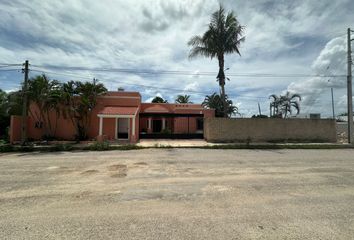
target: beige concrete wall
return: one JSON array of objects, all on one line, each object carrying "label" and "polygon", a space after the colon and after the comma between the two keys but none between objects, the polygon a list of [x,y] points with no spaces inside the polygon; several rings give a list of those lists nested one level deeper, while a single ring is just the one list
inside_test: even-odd
[{"label": "beige concrete wall", "polygon": [[235,119],[213,118],[206,118],[204,125],[204,137],[207,141],[216,142],[281,142],[285,141],[310,142],[336,142],[336,128],[335,121],[330,119],[271,119],[273,118],[265,119]]}]

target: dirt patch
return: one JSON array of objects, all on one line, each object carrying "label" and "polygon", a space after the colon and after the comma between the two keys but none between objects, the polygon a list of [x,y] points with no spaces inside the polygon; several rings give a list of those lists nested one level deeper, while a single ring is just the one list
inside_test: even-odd
[{"label": "dirt patch", "polygon": [[88,170],[80,173],[83,175],[90,175],[100,172],[97,170],[91,169],[92,170]]},{"label": "dirt patch", "polygon": [[110,176],[110,177],[115,178],[122,178],[127,176],[127,165],[121,164],[114,164],[116,165],[111,165],[106,168],[111,172],[116,172],[115,173],[111,173]]},{"label": "dirt patch", "polygon": [[127,169],[127,165],[119,164],[115,164],[117,165],[111,165],[106,168],[110,171],[116,171],[125,170]]},{"label": "dirt patch", "polygon": [[134,163],[134,165],[139,165],[144,166],[149,165],[147,163],[143,162],[136,162],[138,163]]},{"label": "dirt patch", "polygon": [[90,196],[91,194],[91,192],[89,191],[84,191],[82,192],[81,192],[77,194],[74,195],[75,198],[80,198],[78,199],[85,198],[86,198]]},{"label": "dirt patch", "polygon": [[127,173],[125,172],[121,172],[119,173],[115,173],[110,175],[110,177],[115,178],[122,178],[127,176]]}]

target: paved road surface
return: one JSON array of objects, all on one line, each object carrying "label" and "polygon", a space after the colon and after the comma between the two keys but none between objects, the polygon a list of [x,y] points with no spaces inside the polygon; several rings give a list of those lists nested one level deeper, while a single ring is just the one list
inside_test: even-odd
[{"label": "paved road surface", "polygon": [[127,151],[58,153],[28,153],[0,155],[0,239],[257,239],[354,239],[354,150],[223,150],[173,149],[145,149],[147,150]]}]

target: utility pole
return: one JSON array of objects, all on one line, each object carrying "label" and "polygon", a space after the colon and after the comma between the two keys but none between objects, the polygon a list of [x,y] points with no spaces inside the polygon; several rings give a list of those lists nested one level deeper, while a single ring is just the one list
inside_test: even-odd
[{"label": "utility pole", "polygon": [[24,78],[24,82],[22,91],[23,99],[22,117],[21,120],[21,144],[24,145],[26,144],[27,138],[27,115],[28,97],[28,79],[29,67],[29,63],[27,59],[24,64],[24,70],[23,68]]},{"label": "utility pole", "polygon": [[259,115],[262,115],[260,105],[258,101],[258,105]]},{"label": "utility pole", "polygon": [[351,44],[352,39],[351,38],[351,30],[352,29],[348,28],[347,33],[347,45],[348,43],[347,52],[348,56],[347,67],[347,97],[348,105],[347,103],[348,109],[348,143],[353,144],[353,114],[352,95],[352,71]]},{"label": "utility pole", "polygon": [[331,87],[331,91],[332,105],[332,111],[333,119],[335,119],[335,116],[334,103],[333,88],[334,87]]}]

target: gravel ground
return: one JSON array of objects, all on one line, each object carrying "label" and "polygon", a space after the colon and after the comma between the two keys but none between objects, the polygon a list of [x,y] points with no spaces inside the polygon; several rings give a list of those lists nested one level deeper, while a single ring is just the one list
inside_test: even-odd
[{"label": "gravel ground", "polygon": [[133,151],[36,153],[0,154],[0,239],[258,239],[354,239],[354,151],[349,149],[338,150],[223,150],[182,149],[146,149]]}]

